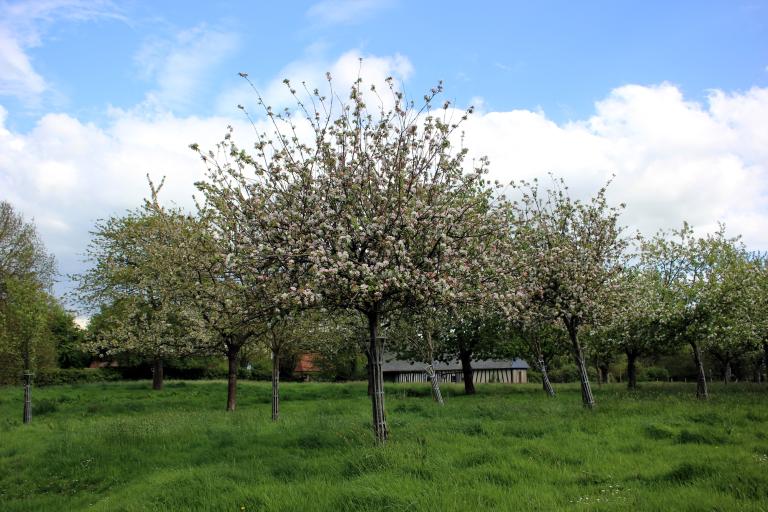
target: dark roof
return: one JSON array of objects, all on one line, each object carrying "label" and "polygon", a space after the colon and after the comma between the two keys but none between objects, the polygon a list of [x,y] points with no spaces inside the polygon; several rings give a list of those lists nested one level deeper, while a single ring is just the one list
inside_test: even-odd
[{"label": "dark roof", "polygon": [[[383,372],[420,372],[424,371],[425,363],[405,360],[398,360],[396,354],[389,353],[385,353],[382,368]],[[491,369],[528,369],[529,365],[522,359],[516,358],[512,360],[497,360],[493,359],[479,360],[472,360],[471,365],[474,370]],[[437,371],[461,371],[461,364],[459,360],[455,359],[447,363],[443,362],[436,362],[433,368]]]}]

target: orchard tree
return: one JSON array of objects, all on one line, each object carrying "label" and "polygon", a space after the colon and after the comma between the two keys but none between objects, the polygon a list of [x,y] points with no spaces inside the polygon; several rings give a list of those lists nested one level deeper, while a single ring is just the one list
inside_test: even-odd
[{"label": "orchard tree", "polygon": [[563,352],[563,347],[566,346],[567,335],[563,328],[558,321],[554,321],[543,314],[537,314],[538,302],[528,303],[520,302],[517,311],[519,312],[510,323],[507,329],[510,334],[510,341],[513,345],[510,352],[522,353],[527,360],[533,361],[542,376],[542,388],[549,397],[555,397],[555,392],[549,377],[549,368],[554,358]]},{"label": "orchard tree", "polygon": [[195,351],[194,339],[186,329],[191,314],[179,302],[175,294],[165,286],[163,273],[151,259],[158,253],[157,246],[167,246],[170,241],[160,238],[167,232],[162,229],[164,220],[140,208],[121,217],[113,217],[98,223],[87,252],[92,267],[83,274],[75,277],[79,282],[76,294],[81,302],[93,308],[116,303],[122,314],[111,316],[107,327],[88,339],[90,350],[108,357],[122,352],[132,352],[153,360],[153,389],[158,390],[163,388],[163,360],[169,357],[191,354]]},{"label": "orchard tree", "polygon": [[552,189],[540,191],[537,181],[531,184],[525,183],[518,187],[522,197],[515,207],[514,241],[518,247],[517,259],[525,261],[517,283],[512,286],[519,289],[515,299],[523,306],[518,314],[523,317],[530,315],[546,320],[562,322],[568,334],[574,360],[579,372],[583,405],[590,408],[595,404],[588,377],[583,344],[578,334],[585,325],[596,324],[606,317],[627,259],[625,252],[627,245],[617,220],[622,208],[609,205],[604,187],[587,202],[571,198],[561,179]]},{"label": "orchard tree", "polygon": [[340,351],[348,348],[358,330],[358,323],[348,315],[338,314],[330,314],[324,311],[303,310],[288,316],[275,318],[269,322],[265,342],[271,353],[272,365],[272,421],[278,421],[280,413],[280,403],[279,380],[281,368],[280,364],[289,353],[308,353],[332,356]]},{"label": "orchard tree", "polygon": [[[271,378],[272,388],[272,421],[278,421],[280,413],[280,361],[290,352],[302,351],[310,346],[309,339],[312,335],[313,327],[317,326],[317,319],[306,314],[295,317],[289,316],[277,317],[269,322],[265,342],[270,351],[272,364],[272,374]],[[321,332],[326,331],[321,328]]]},{"label": "orchard tree", "polygon": [[705,342],[707,350],[722,366],[724,383],[730,383],[733,378],[733,365],[760,348],[760,341],[756,333],[760,321],[755,314],[755,302],[760,303],[756,291],[759,290],[759,269],[740,244],[727,244],[721,250],[718,273],[712,277],[716,282],[709,285],[713,288],[709,301],[712,305],[708,321],[708,328]]},{"label": "orchard tree", "polygon": [[[238,263],[240,258],[239,247],[233,239],[236,233],[220,229],[217,212],[206,204],[199,205],[195,216],[176,208],[166,208],[161,205],[158,196],[162,183],[157,187],[150,181],[151,197],[144,205],[147,215],[156,220],[157,240],[161,242],[150,245],[146,265],[152,267],[150,274],[157,276],[157,285],[185,312],[191,337],[195,340],[195,350],[199,353],[226,356],[228,367],[226,411],[235,411],[236,405],[238,369],[243,350],[259,341],[267,334],[269,326],[265,318],[272,313],[271,300],[264,299],[262,285],[255,288]],[[255,290],[261,291],[262,295],[256,295]]]},{"label": "orchard tree", "polygon": [[668,352],[676,346],[665,333],[665,320],[663,304],[658,300],[658,285],[655,274],[638,267],[631,267],[621,276],[620,287],[608,319],[602,328],[613,341],[617,350],[623,351],[627,359],[627,387],[632,390],[637,388],[637,362],[639,358]]},{"label": "orchard tree", "polygon": [[491,188],[486,182],[485,160],[467,174],[464,167],[466,150],[456,150],[450,142],[465,114],[454,120],[448,102],[436,113],[431,107],[442,86],[433,89],[419,106],[405,100],[388,79],[390,99],[383,100],[375,90],[365,93],[361,79],[352,86],[348,102],[341,102],[331,88],[328,98],[313,90],[306,102],[297,98],[300,120],[265,108],[268,119],[274,123],[275,132],[260,134],[253,156],[238,148],[227,138],[216,151],[200,155],[211,164],[208,182],[201,186],[211,204],[220,209],[227,223],[245,226],[237,242],[243,249],[243,265],[256,275],[263,269],[288,277],[277,298],[276,308],[324,305],[327,309],[357,310],[368,323],[367,353],[371,362],[373,430],[378,441],[383,442],[388,438],[381,364],[384,341],[381,330],[382,322],[400,309],[436,302],[447,303],[461,299],[460,276],[472,265],[496,268],[498,230]]},{"label": "orchard tree", "polygon": [[715,339],[717,333],[723,333],[718,324],[729,315],[728,310],[734,287],[738,286],[729,276],[732,266],[743,256],[743,249],[737,239],[726,238],[723,225],[717,232],[703,237],[696,237],[691,226],[685,222],[682,228],[669,233],[659,232],[656,236],[642,243],[641,266],[654,277],[656,294],[659,307],[663,310],[663,319],[666,335],[672,343],[690,345],[697,372],[697,398],[708,399],[708,392],[702,352],[704,348]]},{"label": "orchard tree", "polygon": [[606,384],[609,382],[610,366],[616,361],[619,350],[619,339],[617,331],[608,326],[602,325],[585,329],[583,338],[585,342],[586,351],[588,358],[594,366],[597,372],[598,385]]},{"label": "orchard tree", "polygon": [[412,310],[402,311],[392,319],[391,324],[387,329],[390,341],[389,348],[401,358],[421,362],[424,366],[424,371],[430,383],[433,400],[442,406],[444,402],[440,388],[440,379],[434,369],[440,355],[445,352],[442,343],[446,340],[445,333],[447,329],[445,316],[438,308],[430,307],[419,311]]},{"label": "orchard tree", "polygon": [[474,372],[471,364],[473,359],[478,360],[508,356],[509,343],[507,343],[510,336],[506,329],[506,325],[498,315],[485,313],[480,309],[467,308],[462,310],[455,309],[446,315],[446,320],[440,333],[441,341],[438,359],[448,361],[456,358],[461,362],[465,394],[471,395],[476,393],[474,382]]},{"label": "orchard tree", "polygon": [[[163,234],[159,238],[167,242],[156,246],[149,263],[154,266],[163,288],[191,313],[191,325],[201,348],[206,353],[224,354],[228,361],[227,411],[235,411],[238,366],[243,350],[260,342],[269,349],[272,360],[272,420],[277,421],[279,417],[279,389],[280,361],[287,353],[312,346],[309,342],[317,332],[322,332],[334,340],[338,330],[319,328],[321,323],[317,317],[303,314],[307,306],[286,293],[302,279],[302,267],[291,262],[285,264],[272,253],[262,254],[246,241],[263,240],[262,236],[269,233],[258,210],[253,217],[244,217],[239,207],[242,203],[232,201],[232,189],[211,168],[211,182],[197,184],[207,201],[198,205],[196,215],[189,215],[177,209],[165,209],[158,200],[159,188],[150,183],[152,196],[145,206],[152,215],[161,221],[158,228]],[[254,194],[250,199],[268,201],[267,197]],[[244,195],[236,201],[245,201]]]},{"label": "orchard tree", "polygon": [[765,382],[768,383],[768,256],[763,254],[753,258],[753,274],[750,303],[752,306],[750,309],[750,317],[752,321],[753,331],[752,335],[757,345],[762,351],[762,370],[765,371]]}]

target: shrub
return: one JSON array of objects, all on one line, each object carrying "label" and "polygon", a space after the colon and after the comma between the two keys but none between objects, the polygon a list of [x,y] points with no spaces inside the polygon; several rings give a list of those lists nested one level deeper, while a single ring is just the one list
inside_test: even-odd
[{"label": "shrub", "polygon": [[668,381],[670,376],[669,372],[666,368],[653,366],[642,369],[639,373],[639,380],[646,381]]},{"label": "shrub", "polygon": [[43,370],[36,373],[33,381],[35,385],[41,386],[101,382],[114,381],[120,380],[121,376],[116,370],[105,368],[99,368],[97,369],[59,369]]},{"label": "shrub", "polygon": [[578,370],[576,366],[572,364],[566,364],[566,365],[553,369],[549,372],[549,376],[551,381],[557,383],[562,383],[573,382],[578,381]]},{"label": "shrub", "polygon": [[[549,373],[550,381],[556,383],[560,383],[579,382],[579,376],[578,369],[575,364],[569,363],[558,368],[552,369]],[[596,371],[592,368],[587,368],[588,378],[594,383],[597,379]]]},{"label": "shrub", "polygon": [[[542,383],[542,373],[532,368],[531,368],[527,371],[527,376],[529,384],[530,383]],[[550,375],[550,379],[551,381],[551,377]]]}]

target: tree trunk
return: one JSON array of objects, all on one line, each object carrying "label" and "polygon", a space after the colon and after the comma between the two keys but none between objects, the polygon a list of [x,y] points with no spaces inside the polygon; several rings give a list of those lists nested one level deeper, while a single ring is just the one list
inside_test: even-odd
[{"label": "tree trunk", "polygon": [[546,364],[539,340],[536,334],[530,334],[537,359],[537,363],[542,376],[542,387],[549,397],[555,397],[555,392],[548,375],[547,365]]},{"label": "tree trunk", "polygon": [[279,372],[280,368],[279,357],[279,350],[273,347],[272,354],[272,421],[278,421],[279,417]]},{"label": "tree trunk", "polygon": [[471,366],[471,352],[461,349],[459,354],[462,367],[463,377],[464,382],[465,394],[472,395],[476,393],[473,378],[473,370]]},{"label": "tree trunk", "polygon": [[627,363],[628,385],[628,389],[633,390],[637,389],[637,367],[636,365],[637,353],[628,350],[627,355]]},{"label": "tree trunk", "polygon": [[694,360],[697,370],[697,399],[708,399],[708,393],[706,381],[706,377],[701,353],[700,348],[697,342],[691,340],[690,344],[692,348]]},{"label": "tree trunk", "polygon": [[762,346],[763,348],[763,369],[765,373],[765,378],[764,382],[768,384],[768,342],[764,342]]},{"label": "tree trunk", "polygon": [[572,345],[575,362],[578,369],[582,395],[583,406],[592,409],[595,404],[594,397],[592,393],[588,375],[586,363],[583,355],[583,351],[578,338],[578,327],[571,321],[566,323]]},{"label": "tree trunk", "polygon": [[163,362],[161,358],[154,359],[153,368],[153,379],[152,386],[153,390],[162,390],[164,385]]},{"label": "tree trunk", "polygon": [[238,375],[238,354],[239,350],[233,347],[228,349],[228,374],[227,397],[226,411],[234,411],[236,407],[237,379]]},{"label": "tree trunk", "polygon": [[368,348],[370,365],[370,379],[372,391],[371,396],[373,429],[376,440],[380,443],[385,443],[388,437],[388,430],[386,420],[384,398],[385,398],[382,367],[383,359],[383,338],[378,336],[379,323],[378,312],[374,311],[368,314],[370,339]]},{"label": "tree trunk", "polygon": [[32,377],[31,372],[25,370],[24,375],[24,394],[23,417],[23,423],[28,425],[31,421],[32,413],[31,397]]},{"label": "tree trunk", "polygon": [[731,362],[727,361],[725,365],[724,374],[724,383],[727,384],[732,382],[732,369]]},{"label": "tree trunk", "polygon": [[371,355],[369,350],[366,350],[365,352],[367,360],[367,367],[366,365],[368,382],[367,393],[369,397],[373,397],[373,377],[372,368]]},{"label": "tree trunk", "polygon": [[551,397],[555,397],[555,392],[551,383],[549,379],[546,364],[542,356],[538,361],[538,365],[542,375],[542,382],[543,388],[547,395]]},{"label": "tree trunk", "polygon": [[440,388],[439,375],[434,370],[434,348],[432,338],[432,324],[428,320],[425,336],[427,344],[428,356],[430,363],[425,367],[425,371],[430,382],[431,386],[433,400],[443,407],[444,403]]},{"label": "tree trunk", "polygon": [[598,365],[597,368],[598,369],[599,383],[600,385],[608,383],[609,367],[605,365]]},{"label": "tree trunk", "polygon": [[439,376],[435,372],[432,364],[425,366],[425,371],[431,384],[432,396],[434,401],[436,401],[440,406],[444,405],[439,384]]}]

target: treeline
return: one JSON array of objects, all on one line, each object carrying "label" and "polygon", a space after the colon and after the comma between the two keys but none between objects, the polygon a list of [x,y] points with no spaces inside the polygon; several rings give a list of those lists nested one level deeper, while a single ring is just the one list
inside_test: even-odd
[{"label": "treeline", "polygon": [[[645,238],[628,236],[619,221],[623,206],[609,204],[605,187],[586,200],[572,198],[564,182],[552,177],[550,186],[524,182],[504,184],[489,180],[487,159],[467,160],[468,151],[461,143],[461,125],[470,113],[435,103],[443,87],[435,87],[418,103],[406,100],[389,79],[387,92],[365,87],[357,80],[344,102],[334,93],[329,75],[328,95],[306,89],[299,93],[286,81],[297,102],[296,110],[277,113],[258,100],[272,129],[256,133],[256,144],[246,150],[235,143],[231,127],[220,144],[207,151],[192,143],[207,169],[206,178],[195,184],[200,193],[194,212],[160,204],[161,184],[150,183],[150,197],[134,211],[98,223],[88,252],[92,267],[79,278],[78,298],[102,313],[85,344],[106,360],[128,352],[152,361],[155,388],[161,389],[165,360],[213,356],[227,360],[227,410],[235,410],[238,376],[244,352],[264,350],[269,354],[273,389],[272,418],[279,419],[281,363],[290,352],[313,351],[332,361],[337,354],[365,353],[374,433],[379,442],[388,439],[382,366],[385,349],[423,362],[429,375],[435,360],[458,358],[464,366],[467,391],[472,393],[471,360],[503,354],[522,356],[535,364],[547,393],[554,395],[548,372],[567,358],[579,379],[584,406],[595,405],[589,368],[597,368],[604,380],[619,356],[626,358],[629,386],[637,384],[638,363],[689,349],[699,398],[707,397],[705,360],[709,353],[727,364],[755,359],[766,346],[766,261],[723,232],[697,237],[689,226]],[[432,378],[434,398],[441,403],[439,383]]]}]

